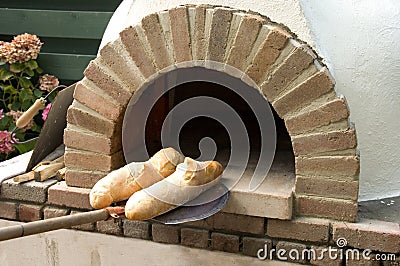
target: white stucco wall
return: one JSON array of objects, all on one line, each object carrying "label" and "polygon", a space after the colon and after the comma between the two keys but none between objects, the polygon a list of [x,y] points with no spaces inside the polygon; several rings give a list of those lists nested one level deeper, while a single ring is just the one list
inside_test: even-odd
[{"label": "white stucco wall", "polygon": [[115,13],[105,33],[101,46],[116,38],[119,31],[130,25],[138,23],[145,15],[182,4],[211,4],[228,6],[240,9],[255,11],[267,16],[276,22],[284,24],[288,27],[300,38],[314,48],[328,66],[336,80],[335,90],[346,97],[351,111],[350,120],[356,124],[358,146],[361,156],[360,191],[360,200],[366,200],[400,195],[400,35],[400,2],[396,0],[340,0],[330,1],[308,0],[150,0],[125,0]]}]

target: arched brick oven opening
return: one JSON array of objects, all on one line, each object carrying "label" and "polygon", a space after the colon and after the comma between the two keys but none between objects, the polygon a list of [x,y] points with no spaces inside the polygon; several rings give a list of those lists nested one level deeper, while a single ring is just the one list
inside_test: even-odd
[{"label": "arched brick oven opening", "polygon": [[355,221],[357,212],[359,161],[355,151],[356,145],[355,131],[350,127],[347,119],[349,114],[345,100],[337,97],[333,89],[334,83],[327,69],[323,67],[309,47],[297,40],[283,28],[260,16],[228,8],[197,6],[183,6],[147,16],[137,25],[123,30],[118,39],[106,45],[100,52],[100,56],[91,62],[85,71],[85,77],[76,87],[73,104],[68,111],[68,126],[65,132],[66,155],[65,162],[67,168],[66,181],[69,186],[91,187],[97,179],[124,163],[121,147],[121,132],[123,115],[129,100],[136,91],[150,81],[165,68],[184,62],[189,67],[210,60],[219,62],[239,69],[256,83],[275,111],[284,121],[291,138],[295,162],[296,181],[293,195],[295,215],[300,216],[323,217],[340,220]]}]

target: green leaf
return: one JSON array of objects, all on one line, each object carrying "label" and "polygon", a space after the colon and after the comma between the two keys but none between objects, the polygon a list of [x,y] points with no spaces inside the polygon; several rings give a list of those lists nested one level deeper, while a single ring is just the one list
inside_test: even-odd
[{"label": "green leaf", "polygon": [[11,64],[10,67],[10,71],[14,73],[18,73],[22,72],[25,68],[24,64],[20,63],[13,63],[15,64]]},{"label": "green leaf", "polygon": [[4,93],[10,93],[8,94],[13,95],[19,92],[11,85],[6,85],[8,86],[3,86],[3,89]]},{"label": "green leaf", "polygon": [[43,68],[42,70],[39,66],[37,69],[36,67],[36,71],[38,74],[42,74],[43,72]]},{"label": "green leaf", "polygon": [[24,77],[19,77],[19,79],[18,80],[20,85],[24,88],[28,88],[33,87],[33,84],[32,83],[28,78]]},{"label": "green leaf", "polygon": [[2,61],[0,58],[0,66],[5,65],[7,62],[6,61]]},{"label": "green leaf", "polygon": [[9,108],[16,111],[19,110],[21,107],[21,103],[19,102],[14,102],[11,104],[11,108]]},{"label": "green leaf", "polygon": [[38,89],[35,89],[33,93],[35,97],[39,98],[42,97],[43,93],[43,91]]},{"label": "green leaf", "polygon": [[23,111],[24,111],[28,110],[31,106],[32,105],[32,101],[28,100],[26,100],[22,102],[21,107]]},{"label": "green leaf", "polygon": [[27,152],[33,149],[38,139],[39,138],[34,138],[32,139],[31,139],[22,143],[18,143],[14,144],[14,147],[22,154]]},{"label": "green leaf", "polygon": [[13,76],[13,73],[9,71],[6,69],[2,68],[1,70],[0,68],[0,79],[3,81],[5,81],[9,79]]},{"label": "green leaf", "polygon": [[26,62],[25,61],[25,65],[31,70],[37,69],[38,67],[38,65],[36,61],[35,60],[31,60]]},{"label": "green leaf", "polygon": [[35,74],[33,70],[29,69],[25,69],[24,72],[31,77],[33,77]]}]

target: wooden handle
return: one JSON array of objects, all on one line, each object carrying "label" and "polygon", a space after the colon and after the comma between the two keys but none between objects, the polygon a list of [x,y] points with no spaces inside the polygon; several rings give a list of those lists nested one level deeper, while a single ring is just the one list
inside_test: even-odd
[{"label": "wooden handle", "polygon": [[35,102],[28,110],[23,113],[21,117],[17,120],[16,125],[19,128],[24,128],[33,118],[39,110],[45,106],[45,100],[42,98],[40,98],[35,101]]}]

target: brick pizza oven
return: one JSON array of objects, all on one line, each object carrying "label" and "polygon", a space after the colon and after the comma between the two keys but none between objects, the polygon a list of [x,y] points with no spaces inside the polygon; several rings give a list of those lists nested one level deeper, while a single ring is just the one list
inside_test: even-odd
[{"label": "brick pizza oven", "polygon": [[[76,84],[73,104],[69,107],[67,117],[68,125],[64,132],[66,176],[64,182],[40,184],[35,197],[43,192],[43,199],[17,204],[13,195],[3,193],[8,188],[16,187],[10,182],[3,182],[2,196],[9,199],[8,207],[16,203],[20,215],[26,212],[39,213],[37,219],[51,217],[89,210],[88,193],[97,180],[125,164],[122,142],[124,116],[131,98],[170,72],[178,69],[207,68],[235,78],[257,90],[274,112],[277,123],[278,144],[277,153],[287,154],[281,161],[277,156],[265,181],[256,191],[251,192],[241,183],[232,190],[229,204],[219,213],[201,221],[182,224],[178,226],[165,225],[150,221],[131,221],[121,219],[82,226],[77,229],[152,240],[158,242],[178,244],[199,248],[205,248],[256,256],[257,250],[267,244],[269,248],[302,249],[313,246],[320,250],[327,246],[335,245],[336,240],[343,237],[347,239],[349,246],[361,249],[371,248],[375,252],[400,252],[400,236],[398,225],[386,222],[357,221],[359,158],[356,151],[357,145],[356,131],[348,121],[349,111],[345,99],[335,93],[333,78],[312,49],[283,26],[253,12],[223,7],[200,5],[186,5],[147,15],[137,24],[122,30],[117,39],[108,43],[101,49],[97,58],[91,61],[84,72],[84,78]],[[227,67],[213,68],[209,61],[219,62]],[[288,144],[280,146],[279,135],[284,135]],[[230,71],[235,67],[246,75],[238,76]],[[185,88],[195,90],[199,85]]]}]

